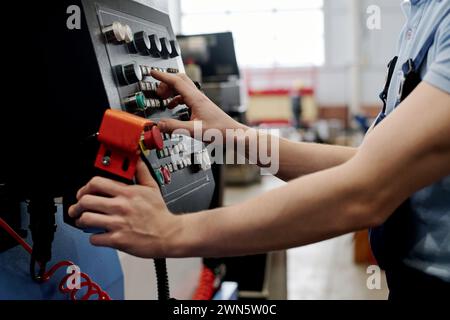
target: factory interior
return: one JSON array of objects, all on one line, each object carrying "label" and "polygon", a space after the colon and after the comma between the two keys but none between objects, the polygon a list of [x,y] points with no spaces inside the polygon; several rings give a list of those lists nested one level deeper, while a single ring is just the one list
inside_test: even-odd
[{"label": "factory interior", "polygon": [[[383,108],[380,93],[385,86],[388,62],[397,54],[400,33],[407,20],[405,5],[411,1],[368,0],[77,0],[75,7],[68,7],[63,18],[67,20],[66,38],[55,36],[56,41],[86,41],[76,50],[62,49],[57,65],[67,64],[73,71],[73,79],[65,87],[74,90],[69,99],[60,97],[69,104],[83,104],[84,95],[94,98],[76,114],[59,109],[57,116],[62,116],[75,144],[98,138],[101,150],[84,159],[78,151],[69,173],[61,170],[59,156],[52,156],[42,162],[46,165],[55,159],[55,174],[44,178],[52,191],[47,194],[42,187],[28,189],[9,182],[9,172],[0,172],[0,268],[0,300],[67,300],[77,296],[90,299],[141,300],[161,300],[162,295],[180,300],[270,301],[283,300],[388,300],[389,292],[385,271],[379,266],[371,247],[369,226],[319,241],[310,241],[305,245],[287,245],[288,249],[235,255],[214,253],[205,257],[188,254],[189,258],[171,256],[150,258],[126,250],[91,245],[90,236],[101,237],[103,231],[80,228],[80,223],[71,221],[74,206],[81,206],[79,189],[94,176],[83,172],[88,165],[107,171],[106,180],[122,169],[121,181],[133,181],[134,174],[126,176],[124,171],[139,170],[138,149],[148,158],[143,159],[160,189],[170,212],[186,213],[216,209],[211,214],[220,216],[222,208],[235,208],[251,199],[287,186],[287,182],[261,169],[254,161],[215,163],[205,144],[193,139],[193,146],[200,145],[201,152],[174,162],[167,162],[168,157],[187,153],[185,144],[172,145],[174,138],[183,141],[183,136],[165,133],[157,122],[167,115],[187,122],[192,117],[188,97],[183,97],[188,108],[169,113],[169,107],[177,98],[161,98],[155,96],[172,74],[185,73],[203,93],[230,118],[248,128],[263,131],[290,142],[358,148]],[[139,144],[120,169],[115,163],[114,143],[122,143],[118,135],[130,136],[124,126],[141,125]],[[83,281],[80,289],[61,291],[57,288],[80,268]],[[77,15],[77,8],[81,8],[81,28],[70,33],[71,14]],[[133,118],[107,111],[101,123],[103,112],[98,105],[134,113]],[[437,245],[449,256],[448,230]],[[50,207],[49,226],[35,221]],[[44,168],[24,175],[40,178]],[[442,278],[450,282],[450,270],[443,268]],[[50,91],[54,94],[61,91],[60,84],[53,84]],[[448,10],[442,23],[448,34]],[[299,198],[315,191],[297,190]],[[439,2],[443,13],[449,6],[445,0]],[[447,180],[444,201],[448,204],[449,189]],[[150,83],[151,76],[160,77],[161,83]],[[49,71],[49,79],[59,71],[57,67]],[[273,206],[284,207],[282,196]],[[339,212],[340,208],[332,205],[326,210]],[[181,84],[174,92],[183,96]],[[150,108],[160,110],[147,117]],[[442,207],[448,217],[449,205]],[[90,80],[75,81],[87,75]]]}]

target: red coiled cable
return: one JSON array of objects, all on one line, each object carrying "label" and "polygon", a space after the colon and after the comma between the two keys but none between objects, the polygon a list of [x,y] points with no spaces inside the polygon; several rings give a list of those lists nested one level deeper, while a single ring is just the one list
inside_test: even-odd
[{"label": "red coiled cable", "polygon": [[213,271],[214,270],[209,269],[208,267],[204,266],[200,276],[199,285],[195,293],[194,292],[193,300],[210,300],[213,298],[215,291],[215,287],[216,277]]},{"label": "red coiled cable", "polygon": [[[104,291],[100,287],[97,283],[93,282],[87,274],[80,272],[80,276],[84,281],[80,283],[79,288],[70,289],[66,285],[68,280],[74,273],[66,275],[61,281],[58,287],[60,292],[63,294],[69,294],[71,300],[77,300],[77,294],[82,288],[86,288],[86,293],[82,296],[80,300],[89,300],[96,295],[98,300],[111,300],[110,296]],[[24,240],[0,217],[0,227],[2,228],[12,237],[30,254],[32,254],[32,249],[30,245]],[[42,282],[46,282],[50,280],[53,275],[60,269],[64,267],[76,266],[73,262],[69,261],[61,261],[53,266],[46,272],[42,278]]]}]

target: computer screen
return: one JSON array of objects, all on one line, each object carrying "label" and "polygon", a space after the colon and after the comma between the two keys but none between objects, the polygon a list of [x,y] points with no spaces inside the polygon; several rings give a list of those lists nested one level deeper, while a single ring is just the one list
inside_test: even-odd
[{"label": "computer screen", "polygon": [[202,72],[203,82],[221,82],[240,77],[234,45],[233,36],[231,32],[225,32],[223,33],[191,35],[181,35],[177,37],[181,48],[183,61],[186,64],[193,62],[201,67]]}]

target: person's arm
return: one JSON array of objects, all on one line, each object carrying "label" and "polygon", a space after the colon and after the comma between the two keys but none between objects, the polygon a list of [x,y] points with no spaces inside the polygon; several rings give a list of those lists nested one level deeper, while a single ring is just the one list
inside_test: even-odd
[{"label": "person's arm", "polygon": [[[288,248],[307,244],[383,223],[401,203],[416,191],[450,174],[450,95],[423,82],[403,103],[368,136],[354,157],[340,166],[296,179],[285,186],[235,206],[183,216],[172,215],[165,206],[156,184],[143,164],[140,164],[137,179],[143,186],[127,186],[105,179],[96,178],[78,193],[79,203],[70,208],[69,213],[72,217],[80,217],[77,222],[79,226],[104,228],[109,231],[105,234],[92,236],[91,241],[94,245],[112,247],[143,257],[235,256]],[[95,194],[102,194],[109,197],[100,197]]]},{"label": "person's arm", "polygon": [[[186,104],[192,111],[192,121],[180,121],[173,119],[164,119],[158,124],[162,131],[170,133],[177,129],[181,129],[189,131],[191,135],[194,135],[194,121],[202,121],[203,132],[209,129],[218,129],[225,139],[227,129],[236,130],[247,132],[251,129],[244,125],[237,122],[226,114],[208,98],[198,90],[192,81],[185,74],[174,75],[156,71],[152,71],[152,76],[162,82],[158,90],[158,95],[163,98],[167,98],[177,94],[177,96],[168,107],[173,108],[180,104]],[[286,181],[294,179],[300,176],[330,168],[341,164],[349,160],[356,152],[356,148],[295,142],[269,135],[267,147],[269,154],[271,145],[270,139],[278,139],[279,151],[274,159],[278,162],[278,169],[276,176]],[[255,163],[263,167],[269,167],[272,163],[264,163],[260,161],[259,154],[259,150],[255,154],[256,159]],[[249,157],[248,139],[241,138],[246,142],[245,156]],[[255,137],[266,136],[268,135],[258,131]],[[217,143],[226,143],[226,141],[220,141]]]}]

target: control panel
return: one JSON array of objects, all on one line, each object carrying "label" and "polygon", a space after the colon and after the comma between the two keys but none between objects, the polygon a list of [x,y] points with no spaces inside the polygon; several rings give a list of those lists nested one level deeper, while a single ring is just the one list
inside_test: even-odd
[{"label": "control panel", "polygon": [[[171,118],[184,119],[189,112],[186,106],[180,106],[173,110],[167,108],[171,99],[160,99],[156,93],[159,83],[149,75],[153,69],[174,74],[184,71],[179,47],[166,14],[146,7],[139,8],[140,16],[133,15],[133,8],[142,7],[129,1],[127,6],[115,6],[116,2],[107,2],[83,1],[84,11],[89,12],[95,11],[96,20],[87,20],[92,40],[99,47],[104,47],[109,65],[100,69],[104,79],[108,79],[109,87],[108,97],[112,108],[118,108],[136,115],[150,119],[156,124],[162,118]],[[214,184],[209,155],[203,143],[186,136],[162,134],[156,126],[151,130],[147,131],[145,139],[146,155],[154,177],[160,186],[164,198],[169,208],[176,212],[195,211],[208,208],[213,194]],[[128,7],[130,11],[118,9]]]},{"label": "control panel", "polygon": [[[83,0],[80,2],[87,29],[80,32],[88,32],[89,37],[85,37],[90,43],[79,44],[77,47],[92,46],[94,66],[92,66],[101,82],[101,96],[105,97],[109,108],[122,110],[151,120],[154,125],[152,129],[146,131],[144,139],[145,154],[153,176],[160,186],[161,192],[169,208],[176,213],[193,212],[209,208],[213,197],[215,186],[210,157],[204,144],[185,135],[169,134],[161,133],[156,125],[161,118],[173,118],[181,120],[189,120],[189,109],[185,106],[179,106],[174,109],[167,109],[171,99],[162,99],[155,93],[160,83],[150,76],[151,69],[174,74],[184,71],[180,49],[167,14],[129,0],[101,0],[97,1]],[[73,190],[86,181],[80,181],[71,186],[69,193],[73,194]],[[66,206],[72,202],[69,195]]]}]

